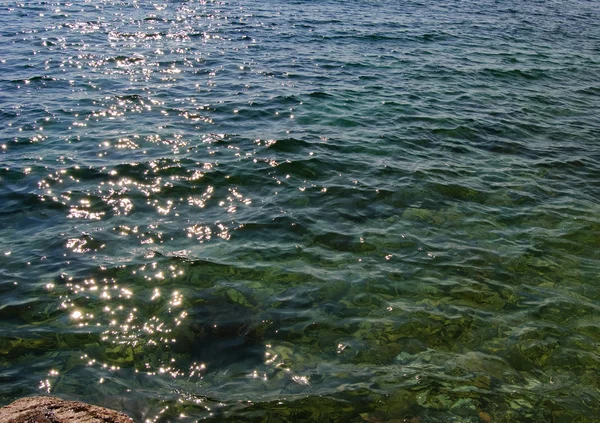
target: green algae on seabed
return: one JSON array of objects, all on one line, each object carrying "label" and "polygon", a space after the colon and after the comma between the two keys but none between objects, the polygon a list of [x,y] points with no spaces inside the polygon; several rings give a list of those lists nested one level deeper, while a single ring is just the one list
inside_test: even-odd
[{"label": "green algae on seabed", "polygon": [[[266,411],[267,403],[253,401],[254,406],[228,405],[219,415],[247,415],[251,421],[254,412],[273,419],[325,421],[328,414],[341,419],[360,416],[371,421],[390,421],[415,417],[441,419],[449,413],[464,421],[478,421],[480,413],[487,413],[496,421],[567,419],[574,414],[558,401],[544,400],[545,396],[578,390],[576,383],[564,376],[575,371],[584,386],[598,386],[596,349],[571,336],[569,326],[587,336],[594,336],[595,306],[577,306],[568,298],[545,300],[544,290],[553,289],[544,285],[522,287],[499,286],[484,278],[468,279],[456,274],[440,284],[424,273],[418,283],[391,290],[377,280],[351,284],[341,281],[325,284],[315,277],[303,282],[289,276],[282,280],[283,273],[243,270],[246,282],[233,284],[229,271],[198,274],[193,278],[222,280],[186,294],[185,308],[189,313],[195,308],[207,311],[213,320],[237,315],[239,323],[210,334],[206,326],[184,323],[170,329],[178,344],[148,345],[142,335],[134,341],[101,342],[96,335],[68,334],[37,339],[3,338],[3,355],[10,357],[49,348],[67,351],[84,348],[93,359],[115,366],[146,371],[166,367],[175,358],[177,372],[184,370],[182,363],[193,363],[190,346],[197,340],[209,335],[217,339],[244,338],[258,345],[265,340],[273,344],[268,352],[279,359],[288,370],[266,370],[269,376],[267,392],[278,392],[292,398],[307,395],[309,399]],[[356,389],[357,404],[347,404],[326,394],[322,404],[329,404],[333,409],[317,409],[307,405],[317,398],[310,395],[311,387],[295,384],[291,377],[297,373],[320,374],[316,370],[323,353],[339,367],[336,378],[346,378],[349,384],[360,384],[358,374],[369,374],[369,390]],[[483,321],[491,314],[524,309],[523,301],[538,303],[533,312],[537,324],[531,325],[514,318],[489,325]],[[301,303],[321,310],[314,322],[286,317],[285,311],[298,291],[306,294]],[[74,357],[63,369],[54,386],[66,392],[75,392],[77,383],[69,374],[82,369]],[[199,390],[208,399],[218,379],[190,379],[188,389]],[[206,408],[183,401],[182,406],[172,407],[165,416],[180,413],[203,413]],[[79,298],[78,304],[88,306],[90,312],[97,313],[103,304]],[[521,257],[526,266],[520,272],[540,263]],[[589,354],[568,352],[575,346],[589,350]],[[593,404],[585,404],[591,417],[599,410]],[[370,367],[385,368],[388,375],[377,375]],[[162,306],[158,304],[144,311],[150,313],[160,312]],[[105,390],[117,393],[119,388],[107,382]],[[165,279],[160,285],[176,284],[176,280]],[[279,335],[272,331],[274,321],[280,329]],[[338,343],[345,345],[342,351],[333,347]],[[194,269],[194,263],[177,263]],[[375,394],[379,398],[373,403],[369,402]],[[206,399],[205,405],[219,401]],[[349,321],[340,320],[341,316],[350,317]],[[141,375],[141,382],[151,376]],[[545,408],[536,406],[542,400]]]}]

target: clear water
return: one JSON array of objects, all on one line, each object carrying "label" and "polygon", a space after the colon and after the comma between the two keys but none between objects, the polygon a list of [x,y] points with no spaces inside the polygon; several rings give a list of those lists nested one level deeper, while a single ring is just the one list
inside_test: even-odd
[{"label": "clear water", "polygon": [[389,1],[194,1],[3,1],[0,5],[0,404],[23,396],[45,393],[121,409],[140,422],[244,421],[271,422],[599,422],[600,413],[600,4],[590,1]]}]

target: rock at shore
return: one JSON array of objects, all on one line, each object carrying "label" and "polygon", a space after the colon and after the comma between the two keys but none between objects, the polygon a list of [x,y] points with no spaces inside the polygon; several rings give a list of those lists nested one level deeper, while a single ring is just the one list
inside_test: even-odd
[{"label": "rock at shore", "polygon": [[0,423],[131,423],[134,421],[123,413],[97,406],[75,401],[68,401],[57,398],[44,396],[42,397],[33,397],[23,398],[1,408],[0,409]]}]

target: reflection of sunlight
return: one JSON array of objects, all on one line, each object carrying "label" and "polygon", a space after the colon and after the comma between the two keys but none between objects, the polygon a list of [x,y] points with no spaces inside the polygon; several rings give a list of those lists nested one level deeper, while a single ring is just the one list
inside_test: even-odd
[{"label": "reflection of sunlight", "polygon": [[87,245],[87,241],[86,239],[82,239],[72,238],[74,239],[69,239],[67,242],[66,247],[76,253],[84,253],[90,251],[90,248],[85,248],[86,243]]},{"label": "reflection of sunlight", "polygon": [[205,240],[211,240],[212,231],[210,227],[196,224],[185,229],[188,233],[188,237],[194,237],[201,242]]},{"label": "reflection of sunlight", "polygon": [[176,292],[173,292],[171,301],[168,303],[172,306],[177,307],[175,306],[180,306],[182,303],[183,297],[178,291],[174,291]]},{"label": "reflection of sunlight", "polygon": [[[220,406],[192,394],[200,385],[215,383],[227,370],[212,369],[204,362],[191,360],[187,336],[191,334],[185,323],[189,313],[189,299],[182,285],[174,283],[184,271],[174,262],[163,263],[155,258],[143,265],[130,268],[129,273],[136,272],[134,277],[157,285],[143,289],[136,285],[126,283],[126,278],[90,278],[81,280],[65,274],[62,278],[63,283],[48,284],[47,289],[60,294],[74,326],[97,328],[102,348],[88,350],[80,358],[86,366],[94,369],[95,375],[94,383],[113,384],[115,377],[124,377],[125,372],[132,372],[146,378],[158,379],[163,383],[174,383],[180,393],[180,401],[198,405],[206,409]],[[311,382],[308,374],[296,372],[295,365],[295,347],[266,344],[262,363],[249,373],[245,372],[237,377],[251,383],[270,388],[285,389],[291,385],[310,388]],[[51,374],[39,384],[44,393],[50,393],[55,385],[52,378],[60,375]],[[157,273],[162,273],[163,279],[156,279]]]},{"label": "reflection of sunlight", "polygon": [[49,394],[51,391],[51,387],[52,387],[51,383],[49,379],[45,379],[47,380],[40,381],[39,385],[39,389],[44,391]]},{"label": "reflection of sunlight", "polygon": [[188,238],[195,238],[202,243],[202,242],[210,240],[212,237],[214,235],[224,240],[229,240],[231,236],[229,229],[226,225],[220,222],[216,222],[213,227],[205,225],[196,224],[186,228]]},{"label": "reflection of sunlight", "polygon": [[292,375],[291,378],[295,383],[302,385],[310,385],[309,378],[306,376]]},{"label": "reflection of sunlight", "polygon": [[77,207],[71,207],[71,208],[67,217],[69,218],[82,219],[96,220],[100,220],[105,214],[104,212],[89,212],[85,210],[78,209]]},{"label": "reflection of sunlight", "polygon": [[249,377],[253,379],[260,379],[264,381],[267,381],[267,377],[266,373],[258,374],[260,373],[256,370],[255,370],[249,374]]},{"label": "reflection of sunlight", "polygon": [[[107,345],[101,356],[94,357],[84,356],[87,366],[96,366],[109,371],[118,371],[122,364],[148,375],[164,375],[174,379],[183,376],[202,378],[201,372],[207,367],[203,364],[199,364],[188,371],[178,366],[177,354],[173,353],[169,346],[177,342],[177,337],[173,330],[187,318],[188,312],[181,308],[186,300],[181,290],[162,286],[153,288],[148,298],[159,307],[155,316],[147,316],[135,304],[141,300],[131,287],[120,283],[114,278],[77,280],[63,273],[64,284],[47,284],[46,289],[59,294],[64,309],[69,310],[69,315],[77,327],[95,327],[100,329],[100,340]],[[171,281],[181,276],[184,272],[175,265],[169,265],[167,269],[160,271],[160,265],[155,262],[131,272],[137,275],[154,280],[157,272],[165,275],[162,280],[168,277]],[[51,381],[42,381],[43,388],[49,392]],[[100,362],[101,357],[109,362]]]}]

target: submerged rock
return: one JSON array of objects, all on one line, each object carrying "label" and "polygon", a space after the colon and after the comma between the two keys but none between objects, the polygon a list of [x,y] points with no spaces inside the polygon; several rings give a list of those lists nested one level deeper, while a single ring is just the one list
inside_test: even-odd
[{"label": "submerged rock", "polygon": [[112,410],[76,401],[68,401],[57,398],[41,396],[42,397],[30,397],[17,400],[10,404],[0,408],[0,422],[7,423],[117,423],[131,423],[134,421],[125,414]]}]

